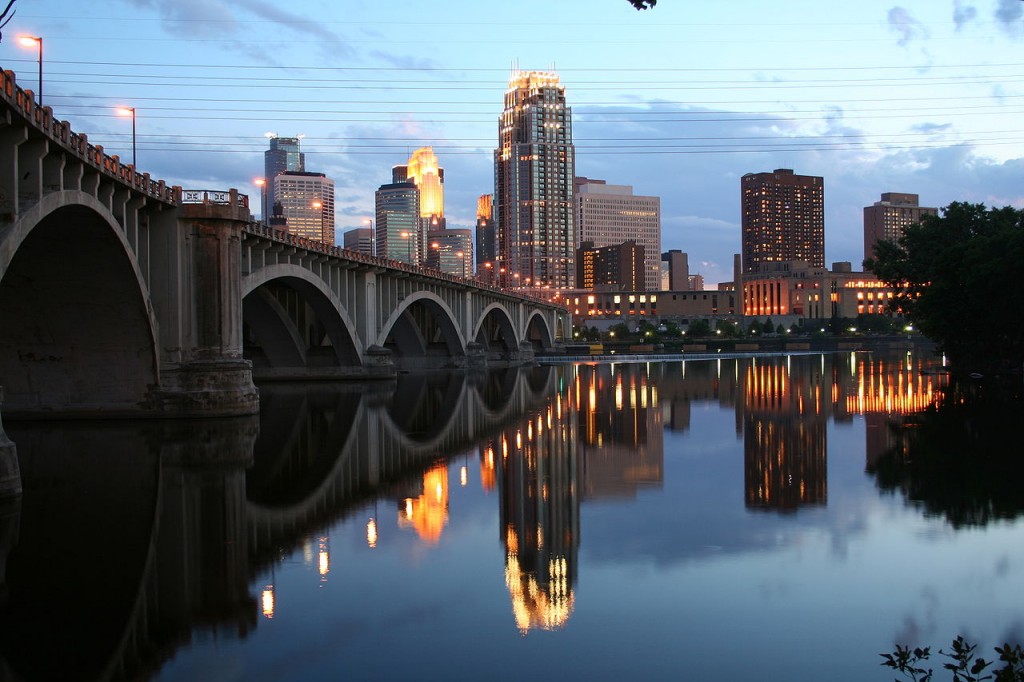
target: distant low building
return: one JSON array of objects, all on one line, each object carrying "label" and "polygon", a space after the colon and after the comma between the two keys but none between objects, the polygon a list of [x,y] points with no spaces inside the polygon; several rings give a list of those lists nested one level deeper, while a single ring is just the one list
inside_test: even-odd
[{"label": "distant low building", "polygon": [[834,262],[831,270],[811,266],[802,261],[789,261],[775,264],[771,269],[743,276],[742,312],[746,317],[781,319],[807,319],[854,318],[861,314],[886,314],[891,312],[895,292],[871,273],[853,270],[850,262]]}]

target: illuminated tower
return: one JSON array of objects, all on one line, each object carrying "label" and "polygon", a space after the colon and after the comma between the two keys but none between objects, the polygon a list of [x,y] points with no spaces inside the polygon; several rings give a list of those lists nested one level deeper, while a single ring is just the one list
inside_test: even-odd
[{"label": "illuminated tower", "polygon": [[530,280],[536,287],[569,288],[573,286],[575,273],[574,258],[576,235],[573,205],[574,151],[572,140],[571,109],[566,104],[564,88],[555,72],[517,71],[512,74],[504,99],[505,108],[499,120],[499,146],[494,153],[495,172],[494,213],[498,239],[498,285],[509,286],[517,273],[520,281]]},{"label": "illuminated tower", "polygon": [[771,172],[745,174],[741,179],[742,265],[743,274],[758,272],[774,263],[801,260],[813,267],[824,268],[824,198],[822,177],[795,175],[792,169],[778,169]]},{"label": "illuminated tower", "polygon": [[268,221],[273,212],[272,207],[275,195],[274,180],[276,176],[287,171],[300,172],[305,172],[304,155],[300,150],[300,141],[303,136],[291,137],[279,137],[274,133],[267,133],[269,140],[269,148],[264,155],[264,178],[266,183],[261,216],[264,221]]},{"label": "illuminated tower", "polygon": [[[392,183],[411,182],[419,191],[419,214],[417,222],[416,247],[419,254],[427,254],[428,233],[433,230],[444,230],[446,226],[444,215],[444,169],[439,166],[439,162],[431,147],[423,147],[414,151],[406,165],[394,166],[392,170]],[[421,255],[420,261],[427,259]]]}]

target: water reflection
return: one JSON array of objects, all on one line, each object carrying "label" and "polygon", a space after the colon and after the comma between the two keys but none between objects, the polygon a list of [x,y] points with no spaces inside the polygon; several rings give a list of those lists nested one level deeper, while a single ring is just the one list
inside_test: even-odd
[{"label": "water reflection", "polygon": [[[299,556],[323,587],[345,579],[344,560],[355,561],[331,533],[340,526],[356,524],[363,548],[381,554],[383,532],[392,529],[429,548],[445,544],[461,512],[452,502],[459,489],[477,487],[493,496],[507,594],[500,595],[517,631],[571,630],[579,592],[582,537],[598,538],[605,528],[581,529],[583,505],[614,505],[667,491],[666,448],[677,447],[675,437],[698,427],[704,406],[731,411],[725,421],[726,434],[742,443],[741,496],[718,498],[718,506],[757,518],[791,518],[829,505],[828,426],[863,415],[866,466],[886,489],[897,489],[957,524],[1020,513],[1020,493],[1006,488],[963,504],[926,485],[916,452],[945,440],[962,449],[1006,449],[1006,441],[985,440],[994,422],[1014,420],[1004,411],[988,422],[958,412],[967,402],[943,390],[945,380],[927,354],[884,356],[854,354],[640,364],[596,364],[470,374],[402,375],[396,385],[272,385],[263,387],[260,419],[179,424],[12,424],[6,429],[18,446],[26,492],[20,506],[0,512],[0,650],[6,678],[146,678],[173,656],[186,657],[201,632],[246,639],[258,628],[278,622],[287,601],[274,574],[289,555]],[[680,515],[689,498],[667,496],[647,537],[623,532],[634,552],[681,553],[725,546],[743,532],[735,519],[713,519],[678,530],[663,522]],[[938,403],[913,429],[892,429],[889,425]],[[968,424],[969,441],[955,440],[941,427]],[[987,472],[1008,482],[1021,480],[999,464]],[[718,493],[710,476],[687,487]],[[480,475],[475,479],[460,453],[471,453]]]},{"label": "water reflection", "polygon": [[870,463],[869,470],[876,475],[879,488],[886,491],[899,491],[910,504],[923,508],[927,514],[941,516],[955,527],[983,526],[996,520],[1014,518],[1024,512],[1024,488],[1019,484],[1024,478],[1024,460],[1021,455],[1019,420],[1024,411],[1020,387],[959,383],[940,390],[936,402],[917,415],[889,425],[886,451]]}]

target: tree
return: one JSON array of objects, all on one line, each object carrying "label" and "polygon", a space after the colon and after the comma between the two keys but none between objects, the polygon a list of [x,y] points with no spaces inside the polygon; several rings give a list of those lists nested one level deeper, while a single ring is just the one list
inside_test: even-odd
[{"label": "tree", "polygon": [[747,334],[751,336],[756,336],[760,334],[762,330],[762,326],[755,320],[749,324],[747,330]]},{"label": "tree", "polygon": [[864,264],[896,291],[896,311],[905,315],[924,335],[939,343],[955,368],[993,371],[1009,367],[1019,370],[1024,362],[1024,298],[1021,294],[1020,262],[1024,262],[1024,210],[1009,207],[988,209],[984,205],[955,202],[942,210],[942,216],[926,216],[919,224],[908,227],[900,240],[876,243],[874,258]]},{"label": "tree", "polygon": [[645,10],[649,8],[653,8],[656,4],[657,0],[627,0],[638,10]]},{"label": "tree", "polygon": [[710,335],[711,331],[709,321],[701,319],[702,320],[696,320],[688,325],[688,335],[694,338],[702,338]]},{"label": "tree", "polygon": [[766,334],[771,334],[775,332],[775,328],[770,318],[766,318],[766,319],[762,325],[761,333]]}]

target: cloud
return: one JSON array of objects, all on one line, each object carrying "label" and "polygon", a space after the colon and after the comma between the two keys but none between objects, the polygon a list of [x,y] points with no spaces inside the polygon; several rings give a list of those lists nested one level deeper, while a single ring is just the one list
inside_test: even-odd
[{"label": "cloud", "polygon": [[924,39],[928,38],[928,33],[925,26],[911,16],[908,10],[899,6],[891,8],[888,12],[887,17],[891,29],[900,35],[898,42],[899,46],[905,46],[915,39]]},{"label": "cloud", "polygon": [[1024,3],[1019,0],[999,0],[994,15],[996,19],[1001,25],[1004,30],[1012,37],[1019,37],[1024,36]]},{"label": "cloud", "polygon": [[[332,44],[332,53],[337,54],[340,37],[318,23],[302,15],[288,12],[261,0],[176,0],[170,3],[159,0],[123,0],[128,4],[138,7],[155,9],[163,21],[165,30],[185,38],[208,37],[226,38],[243,32],[244,19],[239,19],[239,10],[271,22],[303,37],[313,37]],[[249,56],[255,56],[266,50],[260,46],[249,45],[251,51],[245,53]]]},{"label": "cloud", "polygon": [[978,13],[976,8],[972,5],[966,4],[964,0],[954,0],[954,7],[953,18],[957,31],[959,31],[976,18]]}]

